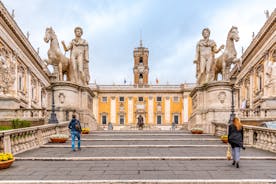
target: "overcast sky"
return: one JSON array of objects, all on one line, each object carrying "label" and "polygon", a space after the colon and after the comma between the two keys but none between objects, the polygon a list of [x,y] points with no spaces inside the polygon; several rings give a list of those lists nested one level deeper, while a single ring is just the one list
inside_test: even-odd
[{"label": "overcast sky", "polygon": [[52,26],[56,33],[60,42],[64,40],[67,45],[74,37],[74,28],[78,26],[82,27],[84,31],[83,38],[89,42],[90,68],[91,82],[97,82],[97,84],[123,84],[125,78],[128,84],[133,82],[133,49],[139,46],[140,32],[142,32],[143,45],[149,49],[149,82],[155,85],[155,79],[159,78],[159,84],[178,84],[186,82],[196,82],[195,75],[195,66],[193,62],[195,54],[195,47],[198,40],[201,39],[201,32],[203,28],[208,27],[211,31],[211,37],[218,45],[225,44],[227,33],[232,26],[238,26],[240,34],[240,41],[235,45],[240,58],[242,47],[247,48],[252,39],[252,31],[256,35],[267,19],[263,10],[269,10],[270,14],[275,8],[275,0],[230,0],[226,1],[208,0],[194,0],[190,1],[178,0],[57,0],[2,0],[2,1],[10,13],[15,8],[15,20],[24,33],[30,32],[30,41],[34,48],[40,48],[40,55],[42,59],[46,59],[49,45],[43,41],[46,27]]}]

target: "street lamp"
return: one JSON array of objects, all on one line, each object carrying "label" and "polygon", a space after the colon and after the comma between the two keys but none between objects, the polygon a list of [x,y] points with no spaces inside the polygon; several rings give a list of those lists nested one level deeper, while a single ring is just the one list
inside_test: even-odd
[{"label": "street lamp", "polygon": [[58,123],[58,122],[55,111],[54,95],[54,92],[53,85],[51,89],[52,93],[52,110],[50,118],[48,122],[50,124]]},{"label": "street lamp", "polygon": [[235,109],[234,100],[234,91],[235,79],[237,78],[233,78],[229,79],[231,80],[231,86],[232,84],[231,91],[231,111],[230,118],[228,124],[234,123],[233,122],[233,121],[236,115],[235,116],[235,111],[234,107]]}]

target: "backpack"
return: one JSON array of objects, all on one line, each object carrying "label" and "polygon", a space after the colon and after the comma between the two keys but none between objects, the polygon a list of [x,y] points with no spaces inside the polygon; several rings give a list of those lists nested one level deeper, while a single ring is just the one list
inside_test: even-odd
[{"label": "backpack", "polygon": [[81,132],[81,126],[79,121],[76,121],[75,127],[76,131]]}]

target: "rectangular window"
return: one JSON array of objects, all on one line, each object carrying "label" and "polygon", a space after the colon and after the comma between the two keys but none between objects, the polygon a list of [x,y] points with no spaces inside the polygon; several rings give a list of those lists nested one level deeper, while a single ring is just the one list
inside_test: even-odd
[{"label": "rectangular window", "polygon": [[138,97],[138,101],[140,102],[144,101],[143,98],[144,97]]},{"label": "rectangular window", "polygon": [[173,98],[173,102],[179,102],[179,97],[178,96],[174,96]]},{"label": "rectangular window", "polygon": [[157,115],[157,124],[161,124],[162,120],[162,116],[161,115]]},{"label": "rectangular window", "polygon": [[162,100],[162,97],[158,96],[157,98],[156,96],[156,101],[159,102],[163,101]]},{"label": "rectangular window", "polygon": [[107,102],[107,97],[102,97],[102,102]]},{"label": "rectangular window", "polygon": [[174,117],[174,123],[177,124],[179,123],[179,116],[177,115],[172,116]]},{"label": "rectangular window", "polygon": [[124,97],[119,97],[119,101],[122,102],[124,102]]},{"label": "rectangular window", "polygon": [[123,125],[124,123],[124,115],[120,115],[120,124]]},{"label": "rectangular window", "polygon": [[105,125],[107,124],[107,116],[106,115],[102,115],[102,124]]}]

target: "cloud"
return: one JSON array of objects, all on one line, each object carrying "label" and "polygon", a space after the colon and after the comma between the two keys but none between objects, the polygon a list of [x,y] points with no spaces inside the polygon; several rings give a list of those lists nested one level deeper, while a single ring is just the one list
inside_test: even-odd
[{"label": "cloud", "polygon": [[195,82],[195,66],[193,63],[195,52],[195,45],[201,37],[201,30],[205,27],[211,28],[211,39],[214,39],[218,45],[225,44],[227,33],[233,24],[239,28],[241,40],[235,45],[240,57],[241,53],[241,47],[247,48],[252,39],[252,31],[256,35],[266,20],[263,11],[269,9],[271,13],[275,5],[274,0],[267,0],[263,1],[253,0],[249,2],[236,0],[219,2],[205,4],[196,0],[191,3],[180,1],[148,0],[134,1],[126,1],[122,0],[110,1],[106,0],[98,1],[78,1],[70,0],[66,1],[42,0],[25,0],[27,1],[15,0],[11,1],[3,0],[4,4],[10,12],[15,9],[16,18],[15,19],[24,34],[28,31],[31,33],[30,40],[34,48],[40,47],[40,54],[42,58],[46,58],[49,45],[44,42],[43,39],[46,27],[52,26],[57,34],[59,41],[63,40],[67,43],[74,38],[74,34],[73,30],[75,26],[81,26],[84,30],[83,38],[88,40],[90,48],[90,63],[91,83],[95,80],[100,84],[122,83],[125,77],[129,81],[133,81],[133,59],[132,52],[134,48],[138,46],[139,32],[142,28],[144,44],[150,51],[149,61],[150,69],[150,81],[154,81],[157,76],[159,79],[160,83],[172,83]]}]

